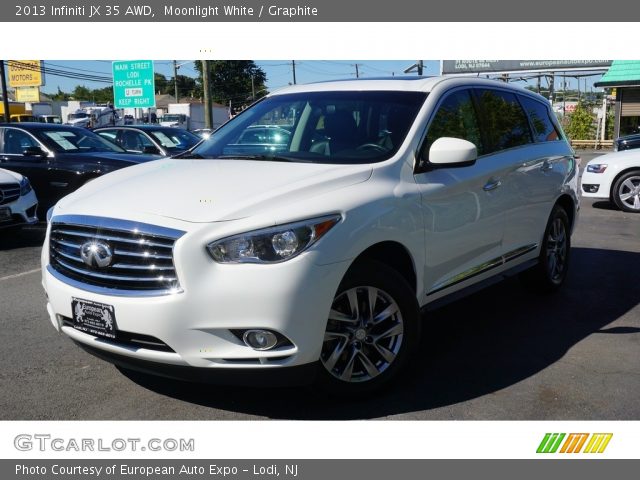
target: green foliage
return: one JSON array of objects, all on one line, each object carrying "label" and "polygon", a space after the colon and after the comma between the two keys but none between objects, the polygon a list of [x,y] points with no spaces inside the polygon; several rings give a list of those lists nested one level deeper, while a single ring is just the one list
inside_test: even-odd
[{"label": "green foliage", "polygon": [[[239,60],[237,61],[209,61],[211,89],[212,98],[216,102],[227,106],[231,100],[233,108],[240,108],[252,102],[252,76],[253,78],[253,91],[255,91],[255,99],[260,98],[268,93],[266,89],[266,73],[256,65],[254,61],[248,60]],[[195,62],[195,67],[199,74],[198,83],[198,92],[202,92],[202,62]]]},{"label": "green foliage", "polygon": [[615,113],[613,109],[614,108],[610,108],[607,113],[605,131],[606,129],[606,139],[613,139],[614,137],[615,119]]},{"label": "green foliage", "polygon": [[591,110],[581,102],[576,107],[576,108],[572,114],[568,116],[566,128],[566,133],[569,138],[573,140],[589,140],[594,139],[595,131],[595,127],[594,123],[595,117]]}]

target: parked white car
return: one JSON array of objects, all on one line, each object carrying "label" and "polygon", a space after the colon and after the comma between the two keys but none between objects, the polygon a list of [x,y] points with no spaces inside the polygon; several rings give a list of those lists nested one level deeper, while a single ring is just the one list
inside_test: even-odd
[{"label": "parked white car", "polygon": [[[339,393],[359,393],[383,386],[401,372],[419,341],[422,307],[498,276],[522,271],[526,281],[544,290],[558,289],[568,273],[571,233],[578,214],[577,169],[573,153],[545,98],[522,89],[486,79],[430,78],[347,81],[294,86],[267,96],[217,130],[215,135],[180,157],[135,166],[98,178],[60,201],[48,216],[49,224],[42,258],[43,284],[49,298],[47,307],[53,326],[90,352],[117,365],[159,375],[246,383],[314,380]],[[286,145],[239,141],[246,131],[261,125],[278,125],[289,133]]]},{"label": "parked white car", "polygon": [[36,211],[38,202],[35,194],[28,179],[20,174],[9,170],[0,169],[0,230],[9,227],[14,227],[26,224],[33,224],[38,222]]},{"label": "parked white car", "polygon": [[640,150],[631,149],[602,155],[590,161],[586,166],[581,179],[582,195],[585,197],[605,199],[609,200],[622,210],[627,212],[640,213]]}]

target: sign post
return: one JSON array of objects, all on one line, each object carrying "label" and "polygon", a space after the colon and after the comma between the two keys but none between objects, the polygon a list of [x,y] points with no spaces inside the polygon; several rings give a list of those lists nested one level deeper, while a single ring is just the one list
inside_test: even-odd
[{"label": "sign post", "polygon": [[114,108],[151,108],[155,107],[155,93],[154,70],[153,60],[136,60],[134,61],[114,61],[112,65],[113,76]]}]

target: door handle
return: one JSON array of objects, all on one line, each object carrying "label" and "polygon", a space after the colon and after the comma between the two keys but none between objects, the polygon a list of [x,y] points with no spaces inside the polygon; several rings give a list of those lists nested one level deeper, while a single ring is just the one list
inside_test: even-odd
[{"label": "door handle", "polygon": [[483,186],[483,190],[487,192],[494,190],[501,186],[502,182],[498,179],[491,179]]},{"label": "door handle", "polygon": [[546,160],[542,163],[541,170],[543,172],[547,172],[553,170],[553,165],[550,161]]}]

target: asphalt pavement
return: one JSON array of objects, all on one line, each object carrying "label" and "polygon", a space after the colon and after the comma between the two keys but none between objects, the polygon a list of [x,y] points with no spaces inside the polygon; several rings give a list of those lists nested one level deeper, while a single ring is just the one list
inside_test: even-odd
[{"label": "asphalt pavement", "polygon": [[[567,283],[558,294],[542,296],[526,291],[514,277],[435,311],[426,313],[422,348],[407,375],[390,390],[359,400],[332,399],[307,388],[233,388],[193,384],[123,373],[111,365],[94,358],[57,333],[49,323],[39,271],[39,257],[44,234],[44,226],[29,228],[18,234],[0,235],[0,420],[177,419],[357,419],[380,418],[422,420],[640,420],[640,283],[637,276],[640,263],[640,216],[618,211],[606,202],[583,200],[579,222],[573,237],[572,263]],[[595,154],[582,153],[583,164]]]}]

